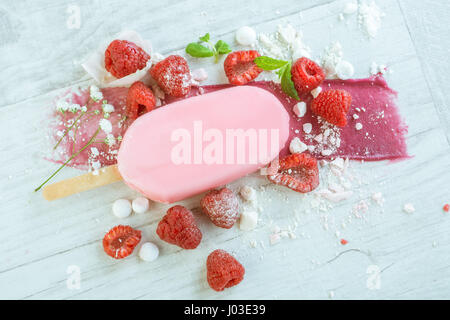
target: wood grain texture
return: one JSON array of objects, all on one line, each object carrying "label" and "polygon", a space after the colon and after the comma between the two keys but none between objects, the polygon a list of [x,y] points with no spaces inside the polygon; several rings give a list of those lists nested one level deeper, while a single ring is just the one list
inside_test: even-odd
[{"label": "wood grain texture", "polygon": [[[203,1],[78,1],[82,15],[81,29],[73,30],[66,29],[67,7],[72,1],[15,1],[0,5],[0,35],[11,34],[0,42],[1,91],[0,100],[0,177],[1,223],[0,297],[26,299],[89,299],[98,298],[161,299],[243,299],[327,299],[331,290],[340,299],[450,298],[450,216],[443,213],[441,207],[450,200],[448,181],[450,177],[450,149],[448,135],[448,93],[444,90],[448,76],[449,61],[438,59],[449,47],[442,39],[447,33],[439,21],[448,21],[448,5],[441,2],[427,11],[415,1],[376,1],[386,14],[377,38],[368,41],[358,28],[355,16],[346,24],[336,19],[346,1],[282,1],[275,8],[272,1],[209,1],[206,7]],[[363,178],[361,185],[355,185],[355,196],[325,212],[306,212],[302,196],[277,186],[270,186],[258,193],[262,221],[256,231],[245,233],[238,229],[220,230],[212,225],[198,209],[199,196],[180,202],[194,211],[204,238],[199,248],[192,251],[182,250],[160,241],[155,234],[156,225],[169,206],[152,202],[150,212],[118,221],[111,213],[111,202],[122,197],[133,199],[137,194],[120,182],[55,202],[47,202],[32,190],[57,166],[43,159],[49,149],[43,127],[48,116],[50,102],[62,87],[88,83],[88,78],[76,62],[96,46],[97,41],[128,26],[152,41],[155,51],[167,53],[182,49],[187,42],[208,31],[233,44],[234,30],[247,23],[261,32],[273,32],[278,24],[288,22],[301,31],[316,58],[331,41],[338,40],[342,43],[345,59],[354,63],[357,78],[367,76],[372,61],[387,64],[394,72],[387,76],[388,84],[399,92],[398,106],[409,127],[407,141],[411,159],[400,162],[351,163],[353,170]],[[101,240],[105,232],[118,223],[126,223],[143,231],[143,238],[158,243],[161,255],[154,263],[144,263],[135,255],[122,261],[113,261],[102,252]],[[220,293],[211,291],[206,283],[205,263],[208,253],[218,247],[233,252],[246,267],[246,277],[240,285]],[[352,205],[378,191],[387,199],[382,210],[374,205],[361,219],[350,217]],[[285,239],[273,247],[269,243],[271,223],[284,227],[297,221],[297,239]],[[209,73],[208,83],[225,82],[223,71],[211,62],[188,59],[192,68],[203,66]],[[67,267],[77,265],[81,271],[81,289],[67,289]],[[380,289],[369,290],[370,265],[381,269]],[[267,183],[258,176],[249,176],[230,185],[235,189],[244,184],[259,185]],[[56,179],[74,177],[80,171],[66,168]],[[417,211],[409,215],[401,211],[407,201],[415,205]],[[337,230],[350,242],[346,247],[341,246],[335,234]],[[251,249],[248,242],[254,239],[264,244]],[[433,31],[431,37],[421,26]],[[33,50],[32,60],[28,50]]]}]

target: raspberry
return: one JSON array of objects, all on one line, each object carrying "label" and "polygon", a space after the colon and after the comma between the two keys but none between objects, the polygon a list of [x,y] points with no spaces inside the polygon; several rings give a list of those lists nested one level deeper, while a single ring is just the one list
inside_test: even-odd
[{"label": "raspberry", "polygon": [[183,57],[176,55],[172,55],[156,64],[150,69],[150,73],[164,92],[174,97],[182,97],[188,94],[191,88],[191,76],[187,61]]},{"label": "raspberry", "polygon": [[115,78],[122,78],[144,68],[150,58],[149,54],[132,42],[124,40],[114,40],[109,45],[105,52],[105,67]]},{"label": "raspberry", "polygon": [[225,73],[230,83],[236,85],[243,85],[256,78],[263,70],[254,63],[254,59],[261,55],[255,50],[250,50],[248,51],[238,51],[230,53],[227,57],[224,62],[224,67]]},{"label": "raspberry", "polygon": [[204,213],[208,215],[211,220],[215,225],[219,227],[228,229],[232,227],[238,218],[239,212],[238,213],[239,207],[238,200],[234,193],[230,189],[226,188],[223,188],[219,190],[211,190],[202,198],[201,203],[201,207]]},{"label": "raspberry", "polygon": [[126,257],[132,253],[134,249],[141,240],[141,231],[136,230],[129,226],[119,225],[114,227],[104,236],[103,241],[103,246],[105,253],[112,257],[116,259],[121,259]]},{"label": "raspberry", "polygon": [[449,212],[450,210],[450,205],[449,204],[445,204],[443,207],[443,209],[445,212]]},{"label": "raspberry", "polygon": [[284,186],[301,193],[306,193],[315,189],[319,184],[319,173],[316,159],[304,153],[296,153],[279,160],[279,166],[276,174],[266,176],[273,183]]},{"label": "raspberry", "polygon": [[156,231],[158,235],[162,240],[180,247],[184,249],[195,249],[200,243],[202,238],[202,234],[195,222],[192,212],[186,208],[180,205],[176,205],[168,210],[167,213],[159,223]]},{"label": "raspberry", "polygon": [[291,69],[291,73],[293,82],[296,89],[299,95],[307,93],[316,88],[322,83],[325,78],[325,75],[322,69],[313,61],[308,58],[302,57],[295,62]]},{"label": "raspberry", "polygon": [[321,92],[311,103],[311,108],[312,112],[319,116],[320,116],[330,123],[338,126],[343,127],[347,124],[347,120],[346,116],[351,104],[352,98],[348,92],[344,90],[330,90]]},{"label": "raspberry", "polygon": [[138,81],[134,82],[128,90],[126,102],[126,108],[127,116],[132,119],[137,119],[140,107],[140,106],[144,106],[148,112],[153,110],[156,104],[155,98],[151,89],[145,86],[143,82]]},{"label": "raspberry", "polygon": [[340,242],[343,246],[344,245],[348,244],[348,241],[345,239],[341,239]]},{"label": "raspberry", "polygon": [[234,286],[240,283],[243,279],[245,273],[245,269],[235,258],[225,251],[220,249],[217,249],[210,254],[207,259],[207,280],[209,285],[213,290],[218,291],[222,291],[226,288]]}]

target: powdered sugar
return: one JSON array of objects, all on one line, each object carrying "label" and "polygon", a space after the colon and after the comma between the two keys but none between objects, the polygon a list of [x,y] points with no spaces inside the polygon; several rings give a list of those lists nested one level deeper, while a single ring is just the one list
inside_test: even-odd
[{"label": "powdered sugar", "polygon": [[358,18],[358,23],[360,27],[366,35],[370,38],[375,38],[381,26],[381,20],[385,15],[377,5],[374,1],[369,2],[371,3],[363,2],[359,5]]},{"label": "powdered sugar", "polygon": [[343,55],[342,46],[339,41],[336,41],[327,47],[326,47],[321,57],[321,64],[327,78],[337,78],[337,66],[341,63]]},{"label": "powdered sugar", "polygon": [[303,37],[302,33],[294,29],[292,25],[288,24],[286,25],[279,25],[277,28],[277,32],[270,34],[259,33],[258,38],[258,51],[263,55],[267,55],[278,59],[289,60],[295,60],[303,56],[310,57],[311,55],[311,49],[305,45],[303,41]]}]

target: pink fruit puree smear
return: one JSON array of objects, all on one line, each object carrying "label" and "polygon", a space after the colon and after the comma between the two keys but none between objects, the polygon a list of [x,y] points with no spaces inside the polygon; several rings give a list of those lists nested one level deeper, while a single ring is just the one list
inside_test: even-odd
[{"label": "pink fruit puree smear", "polygon": [[[80,125],[77,131],[73,130],[75,139],[67,136],[63,139],[49,160],[59,163],[63,163],[75,152],[81,149],[89,140],[93,135],[99,126],[99,121],[103,118],[102,105],[101,101],[95,102],[90,99],[89,88],[75,92],[69,91],[64,94],[65,99],[69,102],[78,104],[81,106],[87,106],[88,112],[81,118]],[[106,132],[100,131],[95,140],[97,142],[92,144],[72,160],[68,165],[69,166],[85,170],[92,166],[93,163],[98,162],[103,166],[111,165],[117,162],[116,158],[120,143],[118,142],[111,146],[101,142],[106,138]],[[109,88],[101,89],[104,99],[114,106],[115,111],[111,113],[108,119],[112,124],[112,134],[116,137],[124,134],[131,121],[122,118],[125,113],[125,108],[126,97],[128,89],[120,87],[118,88]],[[51,124],[52,135],[52,139],[55,144],[60,139],[60,135],[67,129],[80,114],[80,111],[74,114],[68,111],[63,113],[55,111],[53,115],[55,121]],[[93,154],[92,148],[98,149],[98,155]],[[97,109],[99,114],[92,113]]]},{"label": "pink fruit puree smear", "polygon": [[[352,95],[352,103],[347,116],[348,123],[346,127],[340,128],[328,124],[323,120],[311,113],[309,106],[312,99],[311,94],[301,99],[308,105],[306,114],[300,118],[293,113],[293,106],[298,102],[283,93],[279,84],[267,81],[259,81],[248,84],[267,90],[275,95],[283,104],[290,116],[290,135],[287,145],[280,151],[280,158],[289,154],[289,142],[295,137],[299,137],[306,145],[311,146],[309,152],[319,159],[329,159],[340,157],[356,160],[376,161],[381,160],[398,160],[408,158],[407,147],[405,141],[407,127],[400,118],[395,101],[398,94],[388,86],[385,80],[380,74],[366,79],[336,80],[326,80],[322,85],[322,90],[337,89],[344,89]],[[77,133],[75,149],[73,149],[73,140],[65,138],[51,160],[58,162],[62,162],[72,155],[73,150],[79,150],[89,139],[98,127],[98,123],[102,116],[101,111],[99,115],[94,115],[89,118],[85,117]],[[80,154],[69,165],[76,168],[85,169],[89,168],[93,161],[99,161],[102,166],[115,164],[119,142],[110,147],[103,143],[95,143]],[[114,105],[115,109],[109,119],[113,125],[112,134],[116,137],[123,134],[130,124],[130,120],[121,121],[125,111],[127,88],[106,88],[101,90],[108,103]],[[55,132],[63,131],[68,122],[78,116],[67,112],[63,115],[56,111],[55,116],[58,123],[54,128],[54,139],[59,139]],[[211,85],[199,87],[193,87],[189,96],[197,95],[227,88],[232,85]],[[72,103],[77,103],[83,106],[87,104],[89,99],[89,89],[72,94]],[[302,130],[305,123],[312,123],[312,132],[307,134]],[[90,105],[87,110],[101,109],[101,103],[94,103]],[[91,146],[99,149],[99,155],[94,157],[91,153]],[[165,104],[180,100],[170,97],[166,97]],[[362,130],[356,130],[355,126],[359,122],[362,126]],[[96,140],[104,139],[106,135],[102,132]],[[331,155],[324,155],[323,150],[331,150]],[[327,127],[332,134],[328,137],[325,132]],[[355,113],[359,119],[352,118]],[[331,144],[328,140],[333,136]],[[322,133],[322,139],[317,138]]]}]

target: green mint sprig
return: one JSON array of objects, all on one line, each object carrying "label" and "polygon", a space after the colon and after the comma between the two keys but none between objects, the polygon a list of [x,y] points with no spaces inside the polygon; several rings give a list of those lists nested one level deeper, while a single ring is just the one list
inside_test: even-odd
[{"label": "green mint sprig", "polygon": [[269,71],[277,70],[276,73],[281,81],[281,87],[283,91],[289,96],[297,100],[300,100],[291,77],[291,71],[292,63],[288,61],[280,60],[265,56],[259,56],[254,61],[257,66],[264,70]]},{"label": "green mint sprig", "polygon": [[[188,44],[185,50],[191,56],[200,58],[207,57],[215,57],[215,63],[219,60],[220,55],[229,53],[232,51],[230,47],[227,43],[222,40],[218,40],[214,45],[210,40],[210,34],[208,33],[203,36],[199,38],[199,42],[193,42]],[[201,44],[204,43],[205,45]]]}]

